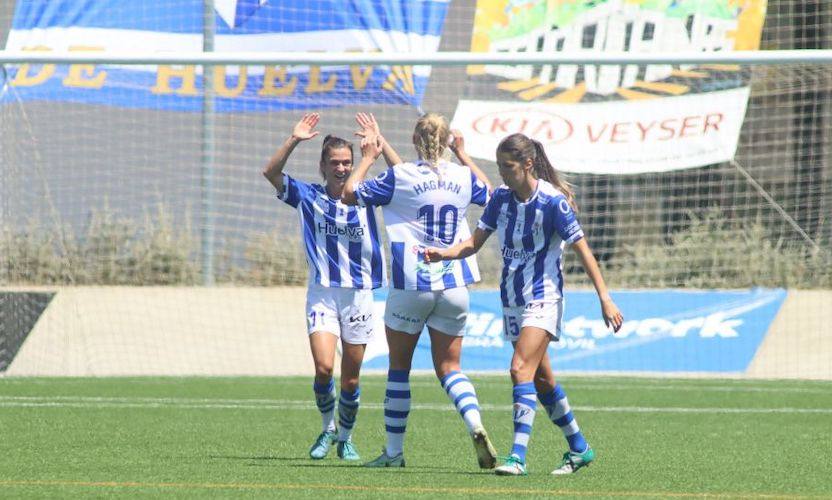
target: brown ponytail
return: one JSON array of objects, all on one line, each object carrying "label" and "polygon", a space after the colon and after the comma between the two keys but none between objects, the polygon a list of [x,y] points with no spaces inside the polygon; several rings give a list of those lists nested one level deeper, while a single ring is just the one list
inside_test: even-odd
[{"label": "brown ponytail", "polygon": [[515,133],[504,138],[498,146],[497,152],[507,154],[515,161],[524,163],[531,158],[533,164],[532,172],[534,176],[551,184],[563,193],[571,207],[577,211],[577,207],[572,186],[561,178],[550,162],[541,143],[520,133]]},{"label": "brown ponytail", "polygon": [[572,185],[560,177],[559,173],[552,166],[546,154],[542,143],[534,139],[530,139],[534,146],[535,150],[535,157],[533,166],[534,172],[538,179],[542,179],[551,184],[563,193],[573,210],[577,211],[577,206]]}]

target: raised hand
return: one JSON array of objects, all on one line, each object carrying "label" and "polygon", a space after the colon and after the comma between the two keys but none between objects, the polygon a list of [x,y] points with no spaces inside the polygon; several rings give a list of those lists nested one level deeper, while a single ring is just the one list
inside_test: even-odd
[{"label": "raised hand", "polygon": [[360,146],[363,157],[370,157],[374,159],[378,158],[381,154],[384,146],[384,141],[382,137],[372,132],[368,132],[367,135],[363,136]]},{"label": "raised hand", "polygon": [[458,155],[464,152],[464,138],[461,131],[457,129],[451,129],[451,137],[449,146],[452,151],[453,152]]},{"label": "raised hand", "polygon": [[292,137],[301,141],[310,139],[318,135],[320,133],[314,129],[320,118],[320,113],[309,113],[304,115],[301,119],[295,126],[292,133]]},{"label": "raised hand", "polygon": [[358,112],[355,116],[356,121],[361,129],[354,134],[360,137],[365,137],[369,134],[377,135],[380,136],[381,134],[379,126],[373,114],[371,113]]}]

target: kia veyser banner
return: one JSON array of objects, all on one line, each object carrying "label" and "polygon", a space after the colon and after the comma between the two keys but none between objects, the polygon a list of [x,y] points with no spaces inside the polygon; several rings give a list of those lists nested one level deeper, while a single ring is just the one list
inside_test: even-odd
[{"label": "kia veyser banner", "polygon": [[[465,135],[466,147],[473,156],[494,161],[496,146],[504,136],[519,132],[541,141],[557,168],[576,173],[633,174],[696,167],[730,160],[735,153],[749,95],[749,72],[734,65],[549,65],[468,66],[468,82],[451,124]],[[481,52],[598,54],[625,51],[640,53],[663,51],[707,52],[758,49],[765,12],[765,0],[738,2],[729,0],[673,1],[641,0],[565,0],[553,1],[479,0],[473,31],[472,50]]]}]

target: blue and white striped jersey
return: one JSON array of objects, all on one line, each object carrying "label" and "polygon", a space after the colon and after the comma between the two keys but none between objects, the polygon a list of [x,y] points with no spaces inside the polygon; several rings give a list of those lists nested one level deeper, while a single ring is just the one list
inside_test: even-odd
[{"label": "blue and white striped jersey", "polygon": [[429,247],[449,247],[470,237],[470,231],[464,216],[470,203],[485,205],[488,199],[487,185],[477,179],[470,168],[449,162],[440,162],[435,172],[427,163],[402,163],[389,168],[377,177],[357,184],[356,196],[361,206],[382,206],[392,257],[392,284],[394,288],[406,290],[443,290],[467,285],[479,281],[479,272],[474,255],[466,259],[432,263],[424,263],[424,248]]},{"label": "blue and white striped jersey", "polygon": [[309,269],[308,282],[327,287],[364,289],[375,289],[386,285],[385,265],[373,209],[345,205],[339,200],[331,199],[322,185],[305,183],[283,173],[283,190],[277,197],[298,210]]},{"label": "blue and white striped jersey", "polygon": [[536,191],[527,202],[521,204],[505,185],[495,190],[478,224],[480,229],[498,232],[504,266],[501,277],[501,299],[504,307],[522,306],[533,300],[546,300],[557,301],[562,299],[563,278],[562,273],[562,253],[566,243],[574,243],[585,235],[564,194],[547,182],[539,179]]}]

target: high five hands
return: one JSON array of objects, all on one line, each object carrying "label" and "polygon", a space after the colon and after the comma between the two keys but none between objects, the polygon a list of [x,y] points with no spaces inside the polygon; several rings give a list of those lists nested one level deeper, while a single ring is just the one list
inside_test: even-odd
[{"label": "high five hands", "polygon": [[298,123],[294,127],[292,133],[292,137],[300,141],[307,140],[319,135],[319,131],[313,130],[319,121],[320,117],[320,113],[309,113],[304,115]]},{"label": "high five hands", "polygon": [[363,157],[370,157],[374,159],[378,158],[382,153],[384,145],[384,140],[382,136],[368,131],[362,138],[360,146]]}]

